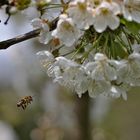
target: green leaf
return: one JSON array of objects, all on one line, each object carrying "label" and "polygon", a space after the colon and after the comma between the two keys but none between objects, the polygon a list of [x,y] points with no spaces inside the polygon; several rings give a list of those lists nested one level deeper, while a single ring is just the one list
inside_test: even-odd
[{"label": "green leaf", "polygon": [[112,48],[113,46],[113,48],[115,52],[115,58],[119,58],[118,57],[123,59],[124,58],[128,56],[127,49],[119,43],[118,42],[114,42]]},{"label": "green leaf", "polygon": [[134,22],[130,22],[126,21],[125,23],[126,27],[130,32],[134,34],[138,34],[140,30],[140,24],[133,21]]}]

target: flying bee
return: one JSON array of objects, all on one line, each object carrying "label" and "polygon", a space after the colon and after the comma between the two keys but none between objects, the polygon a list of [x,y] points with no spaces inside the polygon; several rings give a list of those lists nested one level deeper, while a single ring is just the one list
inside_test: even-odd
[{"label": "flying bee", "polygon": [[31,96],[26,96],[20,100],[17,104],[17,107],[21,107],[25,110],[28,105],[31,104],[32,100],[33,102],[33,97]]}]

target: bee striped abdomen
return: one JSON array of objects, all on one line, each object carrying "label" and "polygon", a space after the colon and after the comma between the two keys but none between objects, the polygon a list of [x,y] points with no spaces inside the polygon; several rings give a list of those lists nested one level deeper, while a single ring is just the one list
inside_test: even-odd
[{"label": "bee striped abdomen", "polygon": [[32,96],[26,96],[20,100],[17,104],[17,107],[21,107],[25,110],[28,104],[32,104],[31,103],[33,100]]}]

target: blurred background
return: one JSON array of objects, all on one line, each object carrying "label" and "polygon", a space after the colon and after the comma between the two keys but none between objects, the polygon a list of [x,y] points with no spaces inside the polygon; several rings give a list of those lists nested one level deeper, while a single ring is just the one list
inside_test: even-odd
[{"label": "blurred background", "polygon": [[[89,99],[89,97],[85,95],[81,98],[78,98],[75,93],[72,93],[52,82],[47,76],[44,69],[42,69],[38,59],[37,58],[36,53],[41,50],[45,50],[47,46],[44,46],[37,41],[37,39],[34,39],[17,44],[11,47],[6,50],[0,50],[0,140],[133,140],[140,140],[140,113],[139,109],[140,103],[140,92],[139,94],[140,89],[136,88],[131,90],[128,94],[128,100],[124,101],[122,98],[114,100],[109,99],[104,97],[99,97],[95,99]],[[20,14],[15,15],[11,17],[7,25],[3,24],[7,17],[4,12],[0,9],[0,20],[2,21],[0,24],[0,41],[2,41],[27,32],[32,30],[30,23],[24,15]],[[33,102],[24,110],[21,108],[17,108],[17,103],[23,96],[33,96]],[[89,133],[90,130],[91,136]]]}]

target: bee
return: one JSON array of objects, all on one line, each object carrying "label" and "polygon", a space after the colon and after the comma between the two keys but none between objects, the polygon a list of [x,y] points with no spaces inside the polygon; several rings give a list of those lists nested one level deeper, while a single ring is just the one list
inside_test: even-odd
[{"label": "bee", "polygon": [[30,105],[33,100],[33,97],[31,96],[26,96],[23,98],[18,102],[17,103],[17,107],[22,107],[23,110],[25,110],[29,103]]}]

